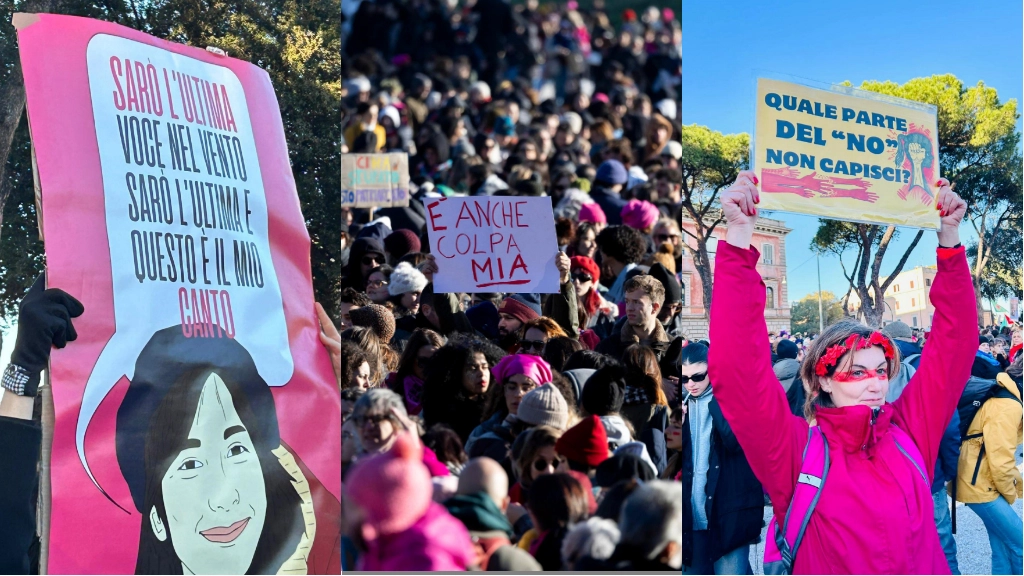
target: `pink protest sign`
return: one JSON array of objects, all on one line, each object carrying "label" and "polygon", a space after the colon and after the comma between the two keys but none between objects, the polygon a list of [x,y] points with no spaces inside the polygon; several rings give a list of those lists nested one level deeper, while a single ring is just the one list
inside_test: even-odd
[{"label": "pink protest sign", "polygon": [[435,256],[438,270],[433,279],[435,292],[458,292],[557,293],[559,289],[559,274],[555,261],[558,250],[551,199],[546,197],[510,197],[482,196],[426,200],[428,232],[431,253]]},{"label": "pink protest sign", "polygon": [[319,341],[310,270],[310,243],[293,181],[278,103],[267,73],[250,63],[162,40],[110,23],[64,15],[16,15],[32,142],[36,153],[49,286],[62,288],[82,300],[86,313],[75,321],[79,340],[52,354],[50,371],[56,416],[51,466],[52,514],[48,547],[50,573],[340,573],[340,404],[329,358]]}]

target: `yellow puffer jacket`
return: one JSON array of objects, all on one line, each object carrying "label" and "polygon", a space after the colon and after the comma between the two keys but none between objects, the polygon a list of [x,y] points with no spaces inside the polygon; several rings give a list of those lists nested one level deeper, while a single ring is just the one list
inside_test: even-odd
[{"label": "yellow puffer jacket", "polygon": [[[993,398],[985,402],[978,411],[968,430],[968,436],[981,433],[982,437],[970,439],[963,442],[958,463],[956,500],[966,503],[985,503],[993,501],[1001,495],[1011,504],[1022,495],[1022,475],[1016,466],[1015,452],[1024,435],[1024,413],[1020,402],[1021,394],[1016,384],[1005,372],[997,376],[997,382],[1014,395],[1018,401],[1007,398]],[[984,443],[984,454],[979,463],[979,457]]]}]

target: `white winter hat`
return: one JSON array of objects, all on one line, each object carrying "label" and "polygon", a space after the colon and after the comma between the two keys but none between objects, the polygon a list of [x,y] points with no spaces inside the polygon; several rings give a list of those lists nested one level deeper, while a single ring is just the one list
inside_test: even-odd
[{"label": "white winter hat", "polygon": [[389,295],[396,296],[412,292],[420,292],[427,286],[428,282],[427,278],[422,273],[407,262],[401,262],[392,272],[388,289]]},{"label": "white winter hat", "polygon": [[583,124],[581,116],[575,112],[570,111],[562,114],[561,120],[569,125],[574,135],[579,135],[582,129],[582,124]]},{"label": "white winter hat", "polygon": [[676,120],[677,108],[676,102],[670,99],[663,99],[656,103],[655,107],[664,117],[671,121]]}]

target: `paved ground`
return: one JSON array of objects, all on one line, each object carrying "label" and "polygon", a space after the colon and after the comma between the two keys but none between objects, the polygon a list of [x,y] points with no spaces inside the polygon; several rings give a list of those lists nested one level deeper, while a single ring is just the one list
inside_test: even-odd
[{"label": "paved ground", "polygon": [[[958,548],[958,561],[960,572],[964,574],[991,574],[991,552],[986,529],[980,518],[972,511],[962,503],[958,503],[957,510],[957,533],[955,537]],[[755,574],[763,574],[762,566],[766,528],[762,532],[761,543],[751,549],[751,564]],[[1017,455],[1018,469],[1024,472],[1021,448],[1018,446]],[[1023,517],[1022,508],[1022,500],[1018,499],[1013,506],[1017,513]],[[768,521],[772,513],[771,507],[765,507],[765,525]]]}]

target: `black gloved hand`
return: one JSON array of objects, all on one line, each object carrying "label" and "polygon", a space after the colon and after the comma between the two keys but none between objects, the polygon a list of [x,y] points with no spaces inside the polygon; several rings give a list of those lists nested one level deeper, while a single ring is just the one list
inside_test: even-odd
[{"label": "black gloved hand", "polygon": [[16,344],[11,357],[11,363],[21,367],[30,374],[31,380],[26,389],[26,396],[31,386],[33,394],[38,383],[40,372],[47,367],[52,346],[63,348],[67,342],[73,341],[78,337],[71,320],[81,315],[84,311],[84,307],[79,301],[62,290],[54,288],[44,289],[46,273],[42,273],[36,280],[20,304]]}]

